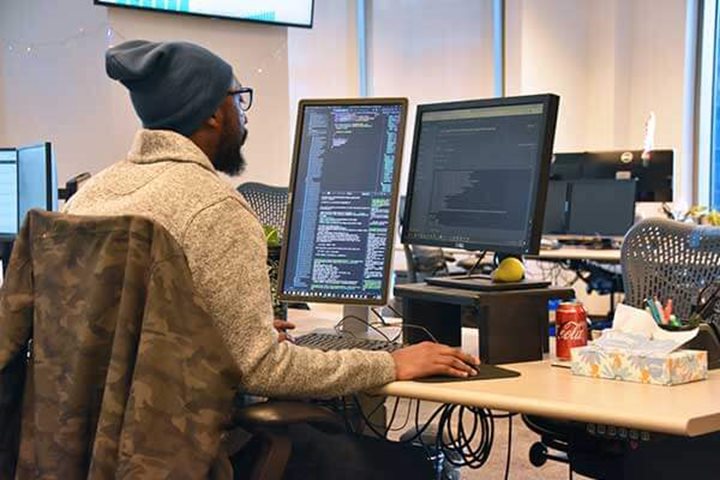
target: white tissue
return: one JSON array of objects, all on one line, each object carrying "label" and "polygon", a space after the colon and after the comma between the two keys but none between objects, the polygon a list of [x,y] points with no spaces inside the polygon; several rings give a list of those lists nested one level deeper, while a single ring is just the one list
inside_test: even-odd
[{"label": "white tissue", "polygon": [[592,344],[606,351],[620,350],[641,355],[665,355],[675,350],[696,336],[698,332],[698,327],[692,330],[675,332],[664,330],[658,326],[649,313],[643,310],[620,304],[615,311],[612,329],[604,330],[601,337]]}]

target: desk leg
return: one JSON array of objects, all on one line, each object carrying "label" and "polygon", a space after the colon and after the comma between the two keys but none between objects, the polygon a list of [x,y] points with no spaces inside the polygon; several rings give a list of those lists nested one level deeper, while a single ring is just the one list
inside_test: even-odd
[{"label": "desk leg", "polygon": [[461,315],[460,306],[422,300],[403,298],[403,325],[411,325],[403,330],[405,343],[413,344],[432,339],[423,330],[412,326],[421,326],[430,331],[438,342],[452,346],[461,346]]}]

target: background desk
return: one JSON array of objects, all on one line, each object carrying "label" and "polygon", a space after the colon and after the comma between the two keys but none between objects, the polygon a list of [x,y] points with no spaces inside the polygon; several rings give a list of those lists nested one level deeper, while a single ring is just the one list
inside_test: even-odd
[{"label": "background desk", "polygon": [[602,250],[577,247],[561,247],[563,248],[548,250],[540,250],[539,255],[526,255],[526,259],[539,260],[557,261],[568,260],[582,260],[606,263],[620,264],[620,250]]},{"label": "background desk", "polygon": [[[461,326],[477,328],[479,333],[479,356],[484,362],[496,364],[541,359],[543,351],[548,351],[548,299],[565,299],[574,298],[574,292],[572,288],[554,287],[516,291],[485,292],[434,286],[420,283],[396,286],[394,295],[402,298],[404,323],[421,326],[429,330],[438,341],[449,345],[461,346]],[[404,330],[405,338],[411,343],[429,339],[423,331],[413,328]]]},{"label": "background desk", "polygon": [[710,371],[709,380],[669,387],[573,376],[569,369],[550,366],[549,361],[505,365],[521,373],[520,377],[508,379],[447,383],[394,382],[378,390],[379,394],[438,402],[481,407],[633,429],[684,436],[696,436],[720,430],[720,371]]}]

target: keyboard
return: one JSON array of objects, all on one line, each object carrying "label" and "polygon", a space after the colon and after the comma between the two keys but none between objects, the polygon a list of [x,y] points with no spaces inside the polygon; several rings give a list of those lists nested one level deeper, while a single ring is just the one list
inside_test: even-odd
[{"label": "keyboard", "polygon": [[378,339],[371,339],[355,337],[347,335],[340,335],[329,333],[318,333],[315,332],[300,336],[295,337],[295,344],[300,346],[327,351],[332,351],[352,349],[357,349],[373,351],[381,351],[392,352],[401,348],[401,344]]}]

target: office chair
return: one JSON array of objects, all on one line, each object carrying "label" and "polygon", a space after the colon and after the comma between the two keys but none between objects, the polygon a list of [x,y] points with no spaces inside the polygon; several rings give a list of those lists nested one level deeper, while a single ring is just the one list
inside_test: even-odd
[{"label": "office chair", "polygon": [[277,187],[255,182],[247,182],[237,186],[237,191],[242,194],[248,203],[258,216],[261,224],[271,226],[282,232],[285,226],[286,211],[288,202],[288,187]]},{"label": "office chair", "polygon": [[[688,318],[693,304],[702,288],[720,277],[720,227],[700,226],[653,217],[636,224],[625,236],[621,251],[621,263],[625,298],[623,303],[643,309],[645,298],[656,297],[662,300],[672,298],[674,311],[680,318]],[[527,415],[522,417],[530,429],[541,436],[541,440],[531,446],[530,455],[531,463],[536,466],[542,465],[549,459],[570,463],[574,471],[585,475],[615,478],[607,475],[608,462],[595,460],[588,452],[594,449],[616,450],[612,453],[620,458],[622,452],[609,442],[585,435],[581,424]],[[709,368],[720,366],[718,351],[718,315],[714,314],[710,324],[701,326],[700,334],[686,347],[708,349]],[[574,442],[585,443],[579,454]],[[708,437],[707,442],[716,442],[717,438]]]},{"label": "office chair", "polygon": [[[288,198],[288,188],[272,186],[256,182],[247,182],[238,186],[237,190],[246,200],[257,215],[261,224],[275,228],[280,233],[284,231]],[[276,301],[279,263],[280,259],[280,247],[268,247],[268,263],[274,314],[278,318],[287,319],[287,307],[301,309],[310,309],[306,303],[287,303]]]},{"label": "office chair", "polygon": [[[0,292],[0,478],[47,476],[62,478],[124,474],[143,470],[148,476],[173,477],[181,470],[183,475],[200,479],[209,473],[218,480],[233,477],[227,456],[243,457],[246,450],[221,449],[221,434],[235,425],[255,434],[253,444],[259,447],[249,453],[252,479],[281,479],[290,453],[290,442],[284,434],[290,425],[308,422],[335,429],[345,426],[341,418],[320,406],[290,402],[270,402],[237,409],[228,423],[240,376],[212,321],[193,292],[193,282],[181,249],[165,229],[142,217],[81,217],[31,210],[13,252],[8,276]],[[248,478],[247,471],[234,472],[236,478]]]},{"label": "office chair", "polygon": [[455,261],[455,257],[447,253],[441,248],[416,245],[412,245],[404,244],[403,247],[407,264],[408,280],[411,284],[423,281],[427,277],[441,275],[446,275],[449,273],[448,264]]},{"label": "office chair", "polygon": [[88,172],[83,172],[72,177],[66,181],[65,187],[59,188],[58,194],[58,198],[61,200],[68,201],[79,189],[82,185],[84,183],[91,178],[91,174]]}]

